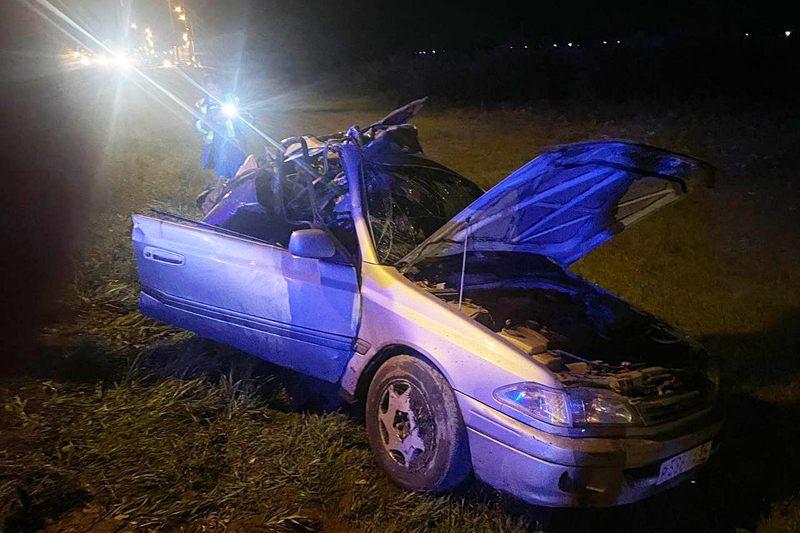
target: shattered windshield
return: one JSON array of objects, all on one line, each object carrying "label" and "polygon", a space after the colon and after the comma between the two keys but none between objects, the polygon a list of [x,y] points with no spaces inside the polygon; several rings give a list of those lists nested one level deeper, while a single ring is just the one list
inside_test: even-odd
[{"label": "shattered windshield", "polygon": [[394,265],[453,217],[483,194],[482,190],[472,182],[442,167],[422,164],[410,165],[373,165],[365,173],[365,183],[369,218],[379,262],[383,264]]}]

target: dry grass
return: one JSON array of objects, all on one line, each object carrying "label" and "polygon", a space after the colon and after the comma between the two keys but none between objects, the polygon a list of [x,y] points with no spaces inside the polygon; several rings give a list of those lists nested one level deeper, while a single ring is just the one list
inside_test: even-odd
[{"label": "dry grass", "polygon": [[[46,517],[57,518],[56,502],[64,501],[63,508],[91,503],[81,514],[95,515],[96,524],[113,521],[128,528],[167,530],[180,526],[192,531],[406,531],[413,530],[446,531],[466,530],[477,524],[494,531],[525,531],[524,521],[508,516],[491,496],[469,502],[462,497],[430,498],[402,492],[390,485],[374,464],[361,427],[344,414],[302,415],[280,409],[284,404],[280,394],[269,403],[254,380],[233,381],[225,374],[214,382],[207,379],[132,379],[106,390],[47,381],[19,383],[16,396],[4,389],[7,414],[6,428],[15,439],[2,447],[15,451],[2,457],[4,475],[0,487],[0,500],[6,501],[7,530],[34,530],[46,525]],[[27,500],[22,508],[14,501]]]},{"label": "dry grass", "polygon": [[[301,401],[322,388],[255,360],[142,317],[136,307],[138,288],[129,237],[131,213],[155,206],[192,215],[194,195],[205,179],[196,162],[196,144],[188,125],[165,116],[145,99],[131,95],[137,111],[119,113],[114,138],[92,192],[94,209],[63,318],[45,331],[43,350],[32,366],[30,377],[2,384],[0,395],[5,409],[0,426],[0,517],[9,531],[59,530],[314,531],[529,531],[542,521],[548,530],[602,529],[647,530],[759,528],[764,531],[796,531],[800,518],[797,491],[798,364],[797,359],[800,252],[788,244],[800,233],[791,203],[793,162],[787,149],[798,140],[780,116],[759,125],[785,132],[768,142],[756,142],[748,115],[722,120],[687,109],[641,114],[632,108],[582,109],[531,109],[524,112],[428,110],[416,122],[429,155],[488,187],[528,160],[541,146],[603,136],[632,138],[699,155],[720,166],[720,185],[645,221],[578,263],[576,272],[697,335],[726,362],[733,395],[726,448],[698,485],[636,506],[606,511],[550,511],[522,506],[474,482],[457,495],[435,498],[406,493],[390,485],[371,457],[362,426],[344,413],[323,413],[325,401]],[[373,121],[387,110],[380,102],[364,99],[313,100],[289,96],[271,99],[258,124],[277,137],[304,131],[327,132]]]}]

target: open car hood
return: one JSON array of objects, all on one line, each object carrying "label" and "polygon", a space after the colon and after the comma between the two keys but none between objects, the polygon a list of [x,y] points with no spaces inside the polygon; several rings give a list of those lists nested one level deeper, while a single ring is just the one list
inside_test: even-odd
[{"label": "open car hood", "polygon": [[548,257],[563,266],[569,265],[621,231],[627,226],[662,207],[683,198],[702,175],[710,177],[714,167],[697,159],[649,146],[625,141],[598,141],[552,147],[500,182],[445,224],[400,261],[400,266],[408,267],[421,260],[463,253],[465,238],[470,251],[516,251],[534,253]]}]

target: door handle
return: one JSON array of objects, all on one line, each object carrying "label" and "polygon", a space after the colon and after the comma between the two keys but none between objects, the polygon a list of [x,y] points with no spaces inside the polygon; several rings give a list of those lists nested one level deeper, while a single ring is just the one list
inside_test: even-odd
[{"label": "door handle", "polygon": [[174,266],[180,266],[184,264],[185,260],[184,256],[175,252],[151,247],[145,247],[143,251],[144,256],[146,259]]}]

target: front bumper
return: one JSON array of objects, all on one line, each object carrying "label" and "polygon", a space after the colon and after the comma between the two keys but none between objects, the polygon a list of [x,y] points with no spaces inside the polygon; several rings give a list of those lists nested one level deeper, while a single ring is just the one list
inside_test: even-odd
[{"label": "front bumper", "polygon": [[[524,424],[470,397],[457,393],[460,409],[467,427],[474,471],[479,479],[496,488],[509,493],[529,503],[555,507],[597,507],[627,504],[646,498],[679,484],[693,475],[694,469],[663,484],[657,484],[660,464],[665,460],[713,439],[721,429],[722,419],[718,414],[710,412],[690,419],[678,429],[664,434],[655,432],[647,436],[605,438],[585,437],[578,438],[553,435]],[[716,451],[716,442],[711,451]]]}]

